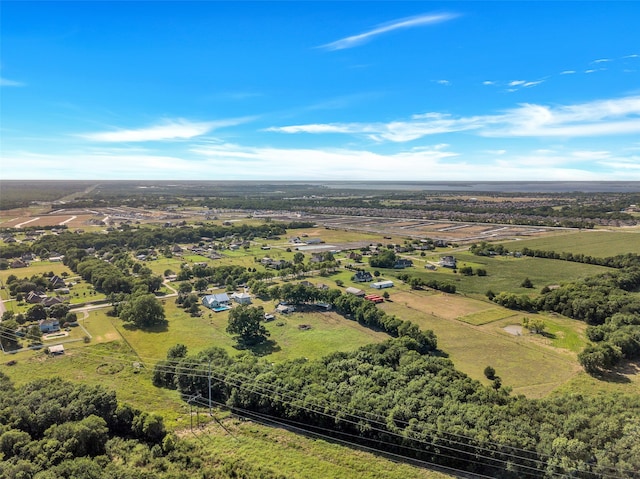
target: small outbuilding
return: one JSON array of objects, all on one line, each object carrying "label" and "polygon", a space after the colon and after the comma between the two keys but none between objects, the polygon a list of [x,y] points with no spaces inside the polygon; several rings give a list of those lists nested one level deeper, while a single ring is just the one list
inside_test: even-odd
[{"label": "small outbuilding", "polygon": [[346,293],[361,297],[364,297],[366,293],[362,290],[358,288],[352,287],[347,287],[345,290]]},{"label": "small outbuilding", "polygon": [[56,345],[48,347],[48,350],[49,354],[56,356],[56,355],[60,355],[64,354],[64,346],[60,344],[61,345]]},{"label": "small outbuilding", "polygon": [[232,295],[234,301],[239,304],[247,305],[252,303],[251,297],[248,293],[244,292],[240,293],[236,293]]},{"label": "small outbuilding", "polygon": [[372,287],[376,289],[381,289],[390,288],[394,286],[394,285],[393,281],[387,280],[385,281],[375,282],[371,284]]}]

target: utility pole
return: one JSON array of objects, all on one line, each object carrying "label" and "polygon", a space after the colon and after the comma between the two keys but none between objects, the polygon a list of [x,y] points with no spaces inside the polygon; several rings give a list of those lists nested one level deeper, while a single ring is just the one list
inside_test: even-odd
[{"label": "utility pole", "polygon": [[[189,404],[190,408],[190,414],[189,412],[190,420],[190,428],[193,433],[193,420],[192,405],[192,401],[201,397],[200,393],[192,396],[187,399],[187,404]],[[197,424],[199,428],[199,414],[197,418]],[[196,413],[197,415],[199,410],[196,407]]]},{"label": "utility pole", "polygon": [[211,387],[212,389],[211,380],[211,367],[212,359],[210,359],[208,365],[208,387],[209,407],[209,411],[211,417],[212,415],[212,406]]}]

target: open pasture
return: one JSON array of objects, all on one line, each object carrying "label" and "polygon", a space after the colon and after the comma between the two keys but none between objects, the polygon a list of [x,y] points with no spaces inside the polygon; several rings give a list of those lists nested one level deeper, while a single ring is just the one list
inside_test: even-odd
[{"label": "open pasture", "polygon": [[640,230],[632,230],[602,231],[598,230],[565,232],[561,234],[555,234],[535,239],[530,239],[505,243],[505,246],[511,250],[518,250],[524,247],[549,251],[578,253],[600,258],[614,256],[619,254],[632,253],[640,254]]},{"label": "open pasture", "polygon": [[[450,298],[442,303],[442,309],[432,308],[432,295],[422,299],[423,292],[398,292],[392,296],[393,302],[384,303],[383,309],[389,313],[411,321],[419,325],[421,329],[432,329],[437,336],[439,348],[447,353],[458,369],[475,379],[488,383],[483,373],[485,367],[491,365],[502,379],[503,385],[512,387],[514,394],[524,394],[531,397],[542,397],[572,378],[581,369],[572,350],[555,346],[532,335],[513,336],[502,328],[508,324],[520,325],[523,314],[515,317],[513,311],[505,310],[507,318],[479,326],[468,324],[461,320],[456,319],[456,311],[468,311],[468,304],[458,309],[445,309],[448,301],[452,308],[457,308],[458,295],[441,295]],[[577,323],[575,327],[582,327],[581,323]]]},{"label": "open pasture", "polygon": [[[411,274],[428,280],[433,278],[455,284],[458,291],[467,294],[484,295],[489,289],[496,293],[506,291],[521,294],[538,293],[542,287],[580,279],[602,273],[611,269],[594,265],[549,259],[526,257],[517,258],[509,256],[501,257],[486,257],[476,256],[469,253],[453,253],[458,261],[458,268],[468,265],[474,269],[481,268],[487,270],[487,276],[465,276],[459,273],[453,273],[453,270],[439,267],[436,271],[422,270]],[[522,282],[527,276],[534,285],[533,289],[520,287]]]}]

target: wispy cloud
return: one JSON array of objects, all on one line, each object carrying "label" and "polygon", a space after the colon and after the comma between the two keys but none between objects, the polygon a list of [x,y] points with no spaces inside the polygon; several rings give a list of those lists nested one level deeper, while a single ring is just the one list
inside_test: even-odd
[{"label": "wispy cloud", "polygon": [[442,85],[447,86],[451,85],[451,82],[447,80],[443,79],[442,79],[434,81],[437,82],[435,83]]},{"label": "wispy cloud", "polygon": [[494,81],[490,81],[486,80],[488,81],[483,81],[482,84],[485,85],[494,85],[497,83]]},{"label": "wispy cloud", "polygon": [[512,92],[518,91],[518,89],[523,88],[528,88],[536,86],[544,82],[545,80],[528,81],[526,80],[513,80],[507,84],[510,88],[507,89],[507,91]]},{"label": "wispy cloud", "polygon": [[25,86],[25,83],[8,79],[6,78],[0,77],[0,86],[5,87],[5,86],[9,86],[18,87]]},{"label": "wispy cloud", "polygon": [[469,118],[454,119],[445,114],[435,113],[429,113],[422,115],[414,115],[411,121],[396,121],[388,123],[372,123],[368,124],[356,123],[310,124],[268,128],[266,131],[270,131],[286,133],[335,133],[364,135],[370,139],[379,142],[385,141],[398,142],[408,142],[429,135],[474,129],[480,127],[478,119],[473,117]]},{"label": "wispy cloud", "polygon": [[601,59],[597,59],[591,62],[593,64],[598,64],[602,63],[611,62],[612,60],[607,58],[603,58]]},{"label": "wispy cloud", "polygon": [[433,112],[412,116],[409,120],[384,123],[336,123],[295,125],[269,128],[265,131],[288,133],[308,133],[312,134],[331,133],[362,135],[371,140],[377,141],[404,142],[412,141],[425,136],[463,131],[474,131],[478,136],[493,137],[573,137],[640,134],[640,95],[614,99],[596,101],[573,105],[552,107],[534,104],[524,104],[499,114],[464,117],[454,117],[448,114]]},{"label": "wispy cloud", "polygon": [[563,71],[559,74],[562,75],[574,74],[577,72],[574,70],[566,70],[564,71]]},{"label": "wispy cloud", "polygon": [[120,129],[112,131],[87,133],[76,135],[88,140],[100,142],[141,142],[171,140],[181,140],[188,139],[203,135],[215,129],[235,125],[249,121],[249,118],[232,119],[206,122],[194,122],[182,119],[172,120],[168,120],[158,125],[137,129]]},{"label": "wispy cloud", "polygon": [[[640,174],[640,158],[636,156],[619,156],[602,151],[540,150],[514,152],[507,154],[500,150],[482,152],[480,161],[476,151],[468,155],[450,149],[449,145],[440,144],[406,149],[392,153],[380,153],[362,149],[328,148],[288,148],[248,146],[230,143],[190,145],[179,153],[171,155],[130,149],[111,149],[53,154],[40,154],[23,151],[7,155],[8,161],[1,164],[4,170],[8,164],[13,165],[10,171],[2,171],[3,178],[37,178],[64,179],[87,178],[86,164],[90,161],[92,178],[111,179],[127,179],[141,177],[152,179],[201,179],[204,171],[214,171],[217,179],[275,180],[285,178],[293,180],[339,180],[350,177],[356,177],[362,180],[414,180],[418,178],[436,181],[473,180],[505,181],[526,179],[533,180],[627,180]],[[49,169],[51,164],[60,165],[54,170]]]},{"label": "wispy cloud", "polygon": [[443,13],[441,14],[428,14],[405,18],[383,24],[363,33],[343,38],[333,42],[326,44],[319,47],[328,50],[341,50],[355,47],[365,43],[377,36],[397,30],[440,23],[451,20],[459,15],[448,13]]}]

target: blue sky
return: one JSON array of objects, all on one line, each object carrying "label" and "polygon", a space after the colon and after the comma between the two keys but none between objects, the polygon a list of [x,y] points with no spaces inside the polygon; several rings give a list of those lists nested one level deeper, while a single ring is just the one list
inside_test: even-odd
[{"label": "blue sky", "polygon": [[428,181],[465,180],[640,180],[640,2],[381,2],[105,2],[2,2],[0,14],[0,177],[7,179],[395,180]]}]

